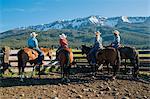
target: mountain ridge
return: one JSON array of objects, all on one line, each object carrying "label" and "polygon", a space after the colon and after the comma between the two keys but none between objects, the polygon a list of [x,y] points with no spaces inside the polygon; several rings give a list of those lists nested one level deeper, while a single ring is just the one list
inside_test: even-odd
[{"label": "mountain ridge", "polygon": [[150,17],[128,17],[124,16],[120,17],[112,17],[110,18],[98,16],[89,16],[84,18],[79,18],[67,21],[66,20],[56,21],[52,23],[39,25],[31,26],[25,28],[25,27],[14,29],[4,32],[0,34],[0,43],[1,41],[0,47],[5,46],[9,46],[13,48],[21,48],[27,46],[26,41],[28,38],[31,32],[34,31],[36,32],[40,35],[37,37],[39,41],[39,45],[45,47],[49,47],[53,46],[57,47],[59,45],[58,41],[60,33],[65,33],[67,36],[70,43],[69,45],[72,47],[80,47],[82,43],[83,44],[86,44],[91,46],[93,43],[93,39],[95,35],[94,32],[99,30],[102,34],[103,41],[104,45],[109,45],[113,40],[113,35],[112,30],[116,29],[120,31],[122,45],[132,46],[137,48],[144,49],[150,49]]},{"label": "mountain ridge", "polygon": [[123,18],[127,17],[126,18],[129,22],[127,23],[142,23],[146,21],[146,20],[150,20],[150,16],[144,17],[128,17],[124,16],[116,17],[108,17],[110,18],[99,16],[98,14],[97,16],[91,15],[91,16],[80,18],[78,18],[70,20],[58,20],[50,23],[37,25],[32,26],[32,25],[30,26],[17,28],[15,28],[20,30],[25,29],[31,29],[39,31],[45,31],[49,29],[69,29],[67,28],[72,29],[77,29],[83,26],[90,25],[94,25],[107,26],[114,27],[120,22],[125,23],[123,19]]}]

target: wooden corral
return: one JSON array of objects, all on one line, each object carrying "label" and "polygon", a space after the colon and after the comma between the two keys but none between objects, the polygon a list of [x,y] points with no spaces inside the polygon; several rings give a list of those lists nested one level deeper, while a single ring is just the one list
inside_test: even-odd
[{"label": "wooden corral", "polygon": [[[137,50],[139,51],[140,65],[140,70],[143,71],[150,71],[150,50]],[[86,55],[82,55],[81,52],[81,50],[73,50],[74,58],[77,66],[86,66],[90,65],[88,64],[86,59]],[[17,69],[18,60],[16,55],[17,55],[18,50],[11,50],[10,53],[9,60],[9,64],[10,64],[12,69]],[[50,59],[47,57],[46,56],[44,60],[46,64],[50,63]],[[28,63],[27,62],[27,67],[26,67],[29,71],[29,68],[33,67]],[[53,59],[55,59],[55,50],[53,53]],[[130,64],[129,60],[128,63],[129,66],[127,67],[131,67]],[[0,55],[3,55],[1,52]],[[121,63],[124,64],[124,61]],[[124,68],[124,66],[121,67]]]}]

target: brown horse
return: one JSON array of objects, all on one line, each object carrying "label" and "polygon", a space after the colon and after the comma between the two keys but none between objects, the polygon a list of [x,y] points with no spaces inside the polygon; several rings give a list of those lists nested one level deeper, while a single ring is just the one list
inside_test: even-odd
[{"label": "brown horse", "polygon": [[[34,50],[29,48],[24,48],[20,50],[19,50],[17,54],[18,60],[18,65],[19,75],[21,75],[21,80],[22,78],[22,77],[24,74],[24,70],[26,66],[27,62],[29,62],[32,66],[33,64],[33,70],[31,76],[32,77],[34,69],[37,64],[38,53]],[[52,49],[48,48],[40,48],[44,54],[44,56],[46,56],[48,56],[51,60],[52,56]],[[40,78],[40,74],[39,72],[39,76]],[[44,60],[44,58],[43,56],[43,60]],[[40,73],[40,68],[39,71]]]},{"label": "brown horse", "polygon": [[108,65],[114,66],[113,67],[113,73],[114,71],[113,75],[113,79],[114,79],[118,70],[121,63],[121,60],[119,51],[114,48],[110,47],[104,49],[102,49],[97,52],[96,56],[97,64],[100,65],[105,63],[107,65],[107,69],[109,66]]},{"label": "brown horse", "polygon": [[[120,55],[119,51],[111,47],[107,47],[107,48],[99,50],[98,51],[96,55],[97,63],[99,66],[104,64],[104,62],[107,66],[108,71],[109,73],[109,65],[112,65],[113,67],[114,73],[113,77],[114,75],[114,78],[119,68],[121,60],[120,62]],[[82,45],[82,49],[80,50],[82,50],[82,54],[86,54],[87,56],[88,63],[90,64],[91,59],[88,55],[91,49],[92,48],[85,45]],[[96,66],[92,66],[93,73],[96,69]]]},{"label": "brown horse", "polygon": [[73,63],[73,55],[72,50],[68,48],[63,48],[65,49],[60,50],[58,54],[58,60],[60,64],[61,68],[61,75],[63,80],[64,80],[65,76],[68,81],[69,79],[69,75],[71,66]]}]

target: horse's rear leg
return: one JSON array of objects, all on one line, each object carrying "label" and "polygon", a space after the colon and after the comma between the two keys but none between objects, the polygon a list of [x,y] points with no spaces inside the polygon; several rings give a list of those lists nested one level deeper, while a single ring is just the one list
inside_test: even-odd
[{"label": "horse's rear leg", "polygon": [[24,62],[23,60],[22,65],[19,66],[19,71],[20,77],[20,81],[23,81],[24,76],[25,78],[24,70],[27,62],[25,60]]},{"label": "horse's rear leg", "polygon": [[119,69],[119,65],[113,65],[113,74],[112,79],[113,81],[116,77],[116,75]]},{"label": "horse's rear leg", "polygon": [[137,77],[138,75],[138,71],[139,67],[138,69],[138,64],[136,64],[136,60],[135,59],[131,59],[131,62],[134,67],[132,70],[132,73],[133,77]]}]

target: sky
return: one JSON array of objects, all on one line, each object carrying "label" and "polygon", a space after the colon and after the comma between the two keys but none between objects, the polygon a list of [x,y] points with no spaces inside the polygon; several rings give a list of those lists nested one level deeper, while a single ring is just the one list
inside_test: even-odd
[{"label": "sky", "polygon": [[61,20],[66,19],[64,20],[78,18],[87,17],[91,15],[98,15],[106,17],[125,16],[150,16],[150,0],[0,0],[0,32],[2,32],[15,28],[33,25],[44,24],[52,22],[57,20]]}]

